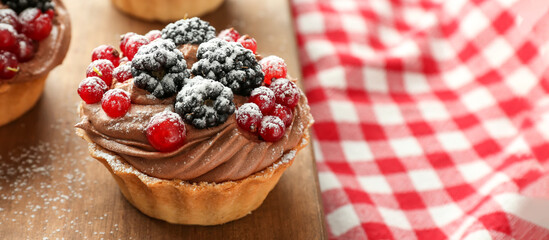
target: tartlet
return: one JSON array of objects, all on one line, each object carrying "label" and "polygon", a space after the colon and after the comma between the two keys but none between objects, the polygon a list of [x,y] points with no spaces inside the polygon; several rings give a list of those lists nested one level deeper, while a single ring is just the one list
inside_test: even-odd
[{"label": "tartlet", "polygon": [[[286,74],[286,67],[282,59],[273,57],[263,58],[255,53],[255,46],[250,45],[249,36],[242,37],[233,29],[223,31],[216,38],[215,29],[206,22],[195,17],[170,24],[164,28],[160,39],[139,40],[140,36],[126,33],[122,38],[122,54],[116,54],[130,57],[113,61],[121,64],[112,71],[113,80],[102,81],[97,76],[106,76],[110,68],[93,63],[96,67],[81,84],[78,91],[83,100],[78,109],[81,120],[76,126],[78,135],[87,141],[91,156],[99,160],[111,173],[127,200],[148,216],[179,224],[213,225],[225,223],[243,217],[258,208],[278,181],[285,169],[291,165],[298,151],[309,143],[308,129],[313,122],[305,95]],[[94,50],[94,56],[112,52],[113,47],[102,46]],[[135,44],[139,48],[136,54],[132,54]]]},{"label": "tartlet", "polygon": [[[34,10],[37,6],[21,4],[17,4],[13,5],[14,1],[7,1],[5,0],[1,2],[11,5],[0,4],[0,22],[10,24],[19,26],[12,28],[18,36],[25,39],[26,43],[33,44],[33,48],[26,53],[22,53],[23,49],[18,39],[16,44],[9,48],[2,50],[0,47],[0,65],[6,66],[7,57],[11,56],[15,56],[18,62],[17,67],[10,69],[14,72],[14,76],[0,79],[0,126],[4,125],[14,120],[22,115],[34,106],[43,92],[45,82],[51,70],[62,63],[68,51],[71,35],[70,31],[71,27],[68,13],[62,1],[58,0],[53,0],[53,8],[51,22],[51,32],[47,32],[47,35],[39,36],[35,36],[19,24],[19,19],[23,19],[22,15],[27,15],[32,14],[32,11],[42,11],[40,15],[47,15],[46,11],[38,10]],[[12,9],[8,10],[8,6],[16,7],[16,11],[22,11],[17,19],[17,23],[6,19],[7,11],[15,13]],[[30,39],[27,35],[33,35],[34,39]],[[20,58],[25,58],[23,62],[19,62]],[[16,50],[21,52],[15,54]]]},{"label": "tartlet", "polygon": [[145,0],[112,0],[112,4],[121,11],[127,14],[144,20],[153,21],[169,22],[172,21],[187,17],[196,17],[204,15],[217,9],[222,4],[224,0]]}]

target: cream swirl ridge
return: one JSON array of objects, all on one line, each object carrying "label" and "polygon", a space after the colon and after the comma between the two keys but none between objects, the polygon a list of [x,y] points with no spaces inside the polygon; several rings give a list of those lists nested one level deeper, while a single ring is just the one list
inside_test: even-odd
[{"label": "cream swirl ridge", "polygon": [[[292,123],[287,129],[282,140],[275,142],[265,142],[239,129],[233,114],[226,122],[216,127],[204,129],[196,129],[191,125],[187,123],[187,137],[186,144],[174,152],[166,153],[158,152],[148,143],[145,132],[146,125],[154,114],[167,110],[173,111],[173,98],[159,100],[150,95],[145,91],[134,86],[132,80],[115,86],[131,93],[132,105],[126,116],[115,119],[108,117],[101,109],[100,104],[81,104],[80,111],[81,121],[76,127],[83,129],[92,141],[106,149],[116,153],[138,170],[150,176],[166,179],[178,179],[195,182],[203,181],[208,182],[219,182],[242,179],[271,165],[299,144],[312,121],[306,97],[301,93],[300,101],[294,110],[294,118]],[[247,101],[247,97],[235,96],[235,103],[238,107]]]}]

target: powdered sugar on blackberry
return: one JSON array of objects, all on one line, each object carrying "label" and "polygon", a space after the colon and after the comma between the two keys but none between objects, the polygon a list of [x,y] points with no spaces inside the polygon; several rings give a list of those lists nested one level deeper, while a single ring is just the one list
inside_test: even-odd
[{"label": "powdered sugar on blackberry", "polygon": [[175,106],[175,111],[187,122],[200,129],[216,126],[225,122],[231,114],[233,114],[235,110],[235,105],[233,101],[234,96],[230,89],[224,86],[220,83],[213,80],[204,78],[200,76],[197,76],[192,79],[187,80],[186,84],[177,96]]},{"label": "powdered sugar on blackberry", "polygon": [[134,82],[135,86],[148,91],[157,98],[162,99],[170,97],[176,94],[182,87],[185,79],[190,76],[186,63],[182,54],[171,40],[158,39],[140,48],[132,61],[131,72],[134,78]]},{"label": "powdered sugar on blackberry", "polygon": [[215,38],[200,45],[197,51],[197,57],[198,61],[192,66],[192,70],[193,75],[200,76],[218,81],[231,89],[234,93],[247,96],[255,88],[261,85],[264,76],[261,67],[257,61],[255,56],[250,50],[246,49],[239,43],[225,41],[220,39]]},{"label": "powdered sugar on blackberry", "polygon": [[208,22],[202,20],[196,17],[188,19],[183,19],[173,23],[168,24],[162,31],[162,38],[167,39],[173,40],[175,44],[180,45],[189,43],[192,44],[199,44],[208,41],[216,36],[215,32],[215,28],[211,26]]}]

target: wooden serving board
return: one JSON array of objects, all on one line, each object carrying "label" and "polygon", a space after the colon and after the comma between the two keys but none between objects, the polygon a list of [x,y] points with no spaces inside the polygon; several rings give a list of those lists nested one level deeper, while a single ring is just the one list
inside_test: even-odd
[{"label": "wooden serving board", "polygon": [[[79,82],[84,78],[85,70],[91,59],[91,50],[102,43],[118,46],[119,34],[131,31],[143,34],[153,29],[161,29],[165,24],[143,22],[127,16],[114,9],[108,0],[81,1],[65,0],[72,19],[72,40],[69,52],[63,64],[50,73],[43,96],[33,109],[17,120],[0,128],[0,239],[57,239],[231,239],[325,239],[326,233],[315,162],[310,145],[301,152],[259,209],[244,218],[223,225],[207,227],[176,225],[150,218],[142,214],[126,201],[108,172],[99,162],[89,157],[86,142],[75,135],[73,125],[78,122],[76,107],[80,100],[76,92]],[[258,40],[258,51],[264,55],[274,54],[286,59],[291,76],[301,77],[289,5],[286,0],[257,1],[253,0],[227,0],[218,11],[203,17],[218,29],[232,26],[242,33],[247,33]]]}]

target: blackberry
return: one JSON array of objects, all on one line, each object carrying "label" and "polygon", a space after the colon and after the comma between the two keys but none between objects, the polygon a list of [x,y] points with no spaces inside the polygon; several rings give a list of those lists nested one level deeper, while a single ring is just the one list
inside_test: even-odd
[{"label": "blackberry", "polygon": [[199,44],[207,41],[211,39],[216,37],[215,28],[207,22],[195,17],[188,19],[183,19],[173,23],[168,24],[162,31],[162,38],[167,39],[173,40],[176,45],[180,45],[189,43],[192,44]]},{"label": "blackberry", "polygon": [[230,88],[236,94],[248,96],[252,90],[262,84],[264,76],[261,66],[257,61],[255,55],[249,50],[243,47],[240,43],[229,42],[216,38],[200,45],[197,51],[197,57],[198,61],[192,66],[192,74],[198,77],[198,75],[218,81]]},{"label": "blackberry", "polygon": [[229,88],[218,82],[210,79],[206,79],[197,75],[194,79],[187,80],[185,85],[177,95],[175,105],[175,111],[188,123],[199,129],[216,126],[224,123],[235,110],[235,105],[233,101],[233,93]]},{"label": "blackberry", "polygon": [[24,10],[28,8],[37,8],[45,12],[50,9],[54,9],[55,5],[53,4],[51,0],[1,0],[1,2],[19,14],[20,13]]},{"label": "blackberry", "polygon": [[181,52],[177,50],[175,45],[171,40],[157,39],[149,44],[142,46],[135,55],[132,61],[131,72],[134,79],[134,85],[150,92],[156,97],[160,99],[167,98],[173,96],[182,88],[185,79],[190,76],[186,63]]}]

